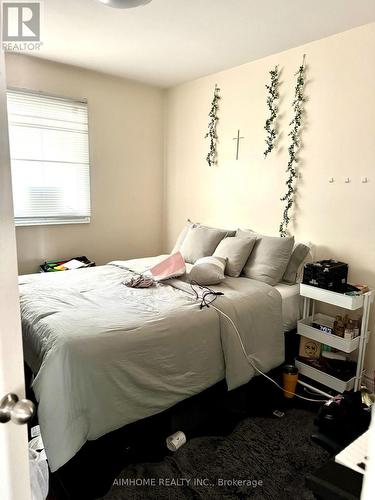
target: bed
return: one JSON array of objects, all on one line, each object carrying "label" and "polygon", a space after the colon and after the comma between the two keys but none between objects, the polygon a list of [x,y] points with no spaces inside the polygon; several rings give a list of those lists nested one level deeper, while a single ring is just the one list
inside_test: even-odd
[{"label": "bed", "polygon": [[289,332],[296,329],[297,323],[301,316],[301,308],[300,287],[299,283],[292,284],[282,283],[278,283],[274,288],[280,293],[282,301],[282,316],[283,328],[284,332]]},{"label": "bed", "polygon": [[214,303],[234,321],[240,333],[251,363],[244,356],[230,322],[213,308],[200,309],[185,278],[174,279],[145,290],[127,288],[122,281],[160,261],[163,255],[154,258],[112,262],[104,266],[61,273],[21,276],[19,280],[25,360],[34,373],[33,389],[37,399],[39,421],[49,463],[52,472],[66,464],[88,440],[94,440],[128,424],[158,413],[193,395],[197,394],[225,379],[229,390],[247,383],[255,374],[251,362],[265,373],[284,362],[284,345],[283,332],[295,324],[298,318],[299,304],[298,285],[270,285],[246,278],[228,278],[214,289],[225,293]]}]

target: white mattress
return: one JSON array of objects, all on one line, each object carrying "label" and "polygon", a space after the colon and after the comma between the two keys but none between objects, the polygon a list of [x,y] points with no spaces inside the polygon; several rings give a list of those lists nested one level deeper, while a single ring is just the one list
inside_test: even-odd
[{"label": "white mattress", "polygon": [[297,327],[297,322],[301,317],[301,307],[300,286],[298,283],[293,285],[289,285],[284,283],[280,283],[274,286],[281,294],[282,300],[282,315],[283,321],[284,331],[289,331]]}]

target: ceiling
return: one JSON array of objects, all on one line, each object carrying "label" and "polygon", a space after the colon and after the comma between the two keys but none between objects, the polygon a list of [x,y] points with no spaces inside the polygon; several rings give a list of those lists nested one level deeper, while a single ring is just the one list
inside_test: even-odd
[{"label": "ceiling", "polygon": [[42,31],[43,47],[37,56],[137,80],[162,87],[167,87],[263,57],[364,24],[375,21],[375,0],[154,0],[143,7],[121,10],[110,8],[94,0],[44,0]]}]

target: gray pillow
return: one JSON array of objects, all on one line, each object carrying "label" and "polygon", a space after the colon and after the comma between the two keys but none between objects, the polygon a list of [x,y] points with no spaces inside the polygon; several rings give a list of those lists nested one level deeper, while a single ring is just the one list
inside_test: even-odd
[{"label": "gray pillow", "polygon": [[226,237],[220,242],[213,255],[227,259],[226,269],[225,274],[232,277],[239,277],[249,257],[257,238],[256,234],[245,237]]},{"label": "gray pillow", "polygon": [[[218,229],[213,227],[200,224],[201,223],[193,222],[189,219],[188,218],[187,222],[184,227],[181,231],[171,252],[171,254],[173,254],[180,250],[182,244],[188,232],[191,227],[204,227],[212,229]],[[234,236],[236,231],[235,230],[231,230],[219,229],[219,230],[224,232],[229,236]]]},{"label": "gray pillow", "polygon": [[283,276],[283,281],[290,283],[295,283],[297,279],[297,275],[299,268],[306,257],[310,250],[310,247],[302,243],[296,243],[286,269]]},{"label": "gray pillow", "polygon": [[[294,237],[274,237],[261,235],[257,234],[258,238],[251,254],[243,269],[243,273],[246,277],[274,285],[280,282],[285,271],[292,253],[294,242]],[[248,231],[238,230],[236,234],[240,237],[245,237],[254,232]]]},{"label": "gray pillow", "polygon": [[203,226],[199,226],[197,227],[191,227],[188,232],[180,248],[180,251],[185,261],[186,262],[194,264],[199,259],[207,256],[211,256],[222,239],[227,235],[227,231]]},{"label": "gray pillow", "polygon": [[221,282],[225,279],[224,273],[226,264],[226,259],[212,256],[209,256],[198,259],[191,269],[189,274],[189,278],[190,282],[196,282],[201,285],[212,285],[217,284]]},{"label": "gray pillow", "polygon": [[205,227],[211,229],[216,229],[225,233],[226,235],[226,237],[231,237],[235,236],[236,232],[236,230],[231,230],[219,228],[214,227],[200,224],[197,224],[201,227]]}]

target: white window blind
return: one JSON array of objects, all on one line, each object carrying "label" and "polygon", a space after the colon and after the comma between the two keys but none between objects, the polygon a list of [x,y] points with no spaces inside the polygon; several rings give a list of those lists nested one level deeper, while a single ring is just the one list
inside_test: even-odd
[{"label": "white window blind", "polygon": [[90,222],[90,215],[89,145],[88,140],[88,111],[86,102],[51,96],[23,90],[8,90],[8,113],[13,193],[15,220],[17,225],[56,224]]}]

